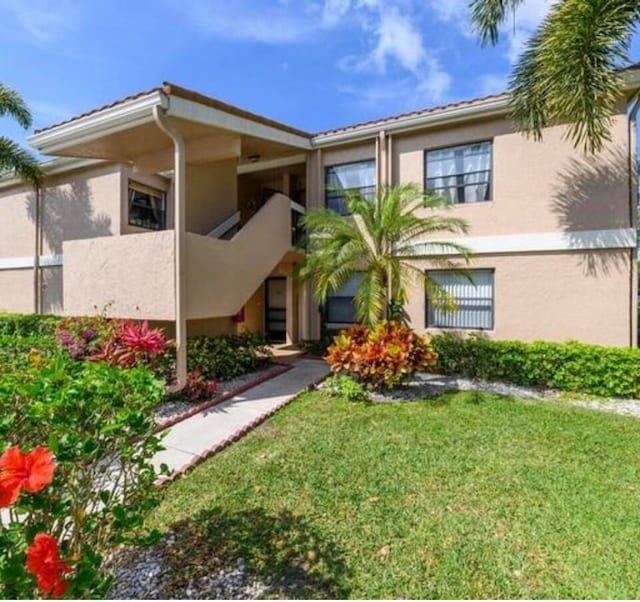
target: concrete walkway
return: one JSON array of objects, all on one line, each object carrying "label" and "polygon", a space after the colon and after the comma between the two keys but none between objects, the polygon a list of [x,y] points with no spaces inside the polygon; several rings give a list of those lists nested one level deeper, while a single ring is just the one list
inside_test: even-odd
[{"label": "concrete walkway", "polygon": [[231,443],[259,424],[301,392],[327,375],[329,371],[327,364],[323,360],[301,359],[295,361],[292,369],[226,401],[205,410],[171,427],[162,442],[165,449],[152,460],[157,469],[163,463],[168,466],[172,477],[182,473],[198,461]]}]

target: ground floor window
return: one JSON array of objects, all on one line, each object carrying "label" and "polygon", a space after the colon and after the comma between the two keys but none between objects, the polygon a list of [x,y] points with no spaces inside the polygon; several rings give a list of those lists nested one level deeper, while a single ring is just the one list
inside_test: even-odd
[{"label": "ground floor window", "polygon": [[468,271],[466,276],[452,271],[444,270],[435,270],[426,272],[428,276],[454,303],[455,309],[446,308],[435,302],[427,286],[426,305],[426,327],[464,329],[492,329],[494,325],[494,271],[490,269],[476,269]]},{"label": "ground floor window", "polygon": [[324,321],[327,326],[331,326],[340,327],[356,323],[357,321],[354,303],[354,298],[358,288],[362,280],[362,275],[358,274],[353,277],[339,289],[333,292],[327,299],[324,309]]}]

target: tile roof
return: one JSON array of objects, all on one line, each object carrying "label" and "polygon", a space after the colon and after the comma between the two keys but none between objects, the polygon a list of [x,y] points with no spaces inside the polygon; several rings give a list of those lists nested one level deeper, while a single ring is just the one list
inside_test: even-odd
[{"label": "tile roof", "polygon": [[[423,116],[454,108],[481,105],[486,102],[508,98],[506,93],[489,95],[445,104],[414,111],[393,115],[388,117],[361,122],[314,133],[310,133],[245,110],[206,95],[176,85],[165,81],[162,86],[156,87],[131,95],[75,116],[63,121],[35,130],[35,135],[79,119],[136,99],[158,92],[183,98],[242,117],[246,118],[301,136],[308,137],[325,136],[340,133],[353,131],[367,127],[390,124],[410,118]],[[618,70],[622,72],[640,69],[640,61]]]},{"label": "tile roof", "polygon": [[419,117],[440,112],[449,109],[469,106],[480,105],[487,101],[494,100],[505,99],[509,96],[505,93],[501,93],[465,100],[458,101],[404,113],[398,114],[383,118],[366,121],[316,133],[314,136],[322,136],[351,131],[367,127],[390,124],[410,118],[415,117]]}]

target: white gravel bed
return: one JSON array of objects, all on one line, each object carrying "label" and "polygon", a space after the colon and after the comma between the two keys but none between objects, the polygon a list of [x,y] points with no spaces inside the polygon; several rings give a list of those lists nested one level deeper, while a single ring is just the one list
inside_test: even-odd
[{"label": "white gravel bed", "polygon": [[548,389],[535,389],[498,382],[475,380],[453,376],[440,375],[427,373],[416,373],[409,382],[402,386],[386,391],[377,391],[369,394],[371,401],[381,403],[389,403],[407,401],[414,401],[437,396],[443,393],[451,391],[479,391],[523,399],[560,402],[579,407],[640,418],[640,400],[628,399],[582,399],[576,394],[575,398],[568,398],[566,394],[562,394],[557,391]]},{"label": "white gravel bed", "polygon": [[[253,380],[263,375],[268,371],[274,371],[281,368],[280,366],[268,363],[258,369],[235,378],[224,381],[219,381],[215,396],[237,389],[247,384]],[[162,423],[173,417],[191,409],[200,402],[195,403],[187,401],[167,400],[162,402],[156,407],[154,419],[157,424]]]},{"label": "white gravel bed", "polygon": [[237,559],[234,566],[223,569],[215,569],[211,574],[178,580],[180,585],[176,585],[175,570],[166,559],[176,544],[176,536],[170,532],[158,544],[146,549],[132,549],[123,551],[112,560],[114,568],[114,579],[107,599],[256,599],[267,593],[270,589],[266,584],[248,574],[245,563],[242,559]]}]

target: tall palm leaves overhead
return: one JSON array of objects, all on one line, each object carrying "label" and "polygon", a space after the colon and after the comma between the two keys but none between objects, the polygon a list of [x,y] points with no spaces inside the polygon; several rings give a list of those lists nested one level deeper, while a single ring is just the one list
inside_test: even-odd
[{"label": "tall palm leaves overhead", "polygon": [[[301,270],[301,277],[313,280],[315,299],[323,305],[330,294],[338,290],[357,274],[362,275],[354,300],[357,318],[364,324],[373,324],[389,315],[392,304],[401,305],[407,300],[407,290],[412,281],[422,282],[425,278],[424,267],[415,262],[419,259],[428,259],[431,264],[452,269],[461,269],[469,256],[469,251],[464,246],[433,237],[442,234],[467,233],[466,223],[460,219],[436,214],[432,210],[444,207],[446,202],[439,197],[423,194],[414,184],[391,187],[380,187],[373,200],[365,198],[358,192],[346,192],[346,203],[352,217],[348,218],[328,209],[313,210],[303,219],[309,234],[306,260]],[[462,262],[454,260],[451,256],[462,257]],[[437,288],[436,283],[428,282],[429,287]]]},{"label": "tall palm leaves overhead", "polygon": [[[598,152],[610,138],[611,117],[616,103],[621,97],[621,80],[619,68],[628,64],[631,37],[640,20],[640,2],[636,0],[550,0],[552,9],[527,44],[512,74],[509,86],[512,114],[517,125],[536,139],[541,139],[544,126],[562,122],[568,122],[568,136],[574,145],[588,152]],[[470,7],[473,24],[483,43],[496,44],[499,38],[500,26],[514,16],[524,0],[470,0]]]},{"label": "tall palm leaves overhead", "polygon": [[[11,172],[26,182],[38,186],[42,180],[42,173],[36,159],[26,150],[12,140],[5,136],[0,136],[0,172]],[[32,121],[31,114],[25,102],[19,94],[4,84],[0,83],[0,116],[7,116],[12,118],[24,129],[31,127]]]}]

